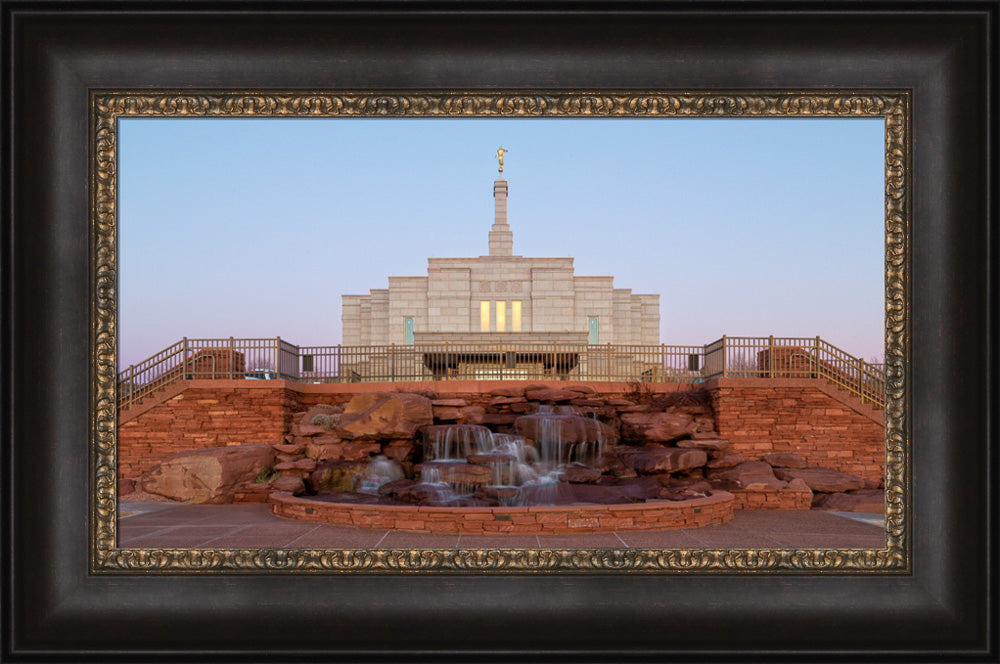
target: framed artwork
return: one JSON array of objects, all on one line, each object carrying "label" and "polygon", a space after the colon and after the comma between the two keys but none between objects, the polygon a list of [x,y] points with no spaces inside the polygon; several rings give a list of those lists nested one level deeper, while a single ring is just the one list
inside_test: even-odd
[{"label": "framed artwork", "polygon": [[[8,64],[8,167],[13,184],[5,204],[9,294],[5,300],[12,360],[5,374],[9,428],[8,578],[13,583],[5,643],[10,654],[147,657],[165,651],[189,657],[330,658],[578,657],[624,660],[760,656],[764,652],[804,658],[950,653],[987,662],[997,647],[987,619],[996,598],[987,543],[997,524],[990,512],[989,395],[996,341],[990,335],[988,285],[996,283],[987,206],[994,152],[986,138],[996,108],[988,104],[996,4],[983,3],[964,13],[856,8],[837,13],[691,10],[675,6],[502,9],[454,4],[386,11],[362,4],[269,13],[189,10],[152,15],[125,5],[107,13],[4,6]],[[854,120],[879,123],[884,314],[884,538],[875,546],[829,543],[768,546],[603,543],[535,539],[509,547],[487,537],[452,546],[430,538],[403,544],[278,544],[262,535],[187,546],[134,535],[122,542],[121,461],[137,439],[120,420],[122,399],[145,383],[123,376],[123,340],[136,324],[125,307],[129,266],[151,261],[163,244],[131,242],[123,211],[134,161],[122,160],[131,132],[151,123],[288,123],[357,121],[374,127],[373,136],[406,122],[653,122]],[[270,360],[243,350],[236,377],[235,347],[193,346],[184,335],[181,367],[199,372],[210,358],[213,379],[226,351],[228,379],[306,382],[293,409],[305,411],[324,394],[346,394],[344,371],[385,371],[372,357],[338,361],[336,378],[320,374],[322,340],[293,346],[277,337]],[[421,372],[539,371],[566,380],[583,362],[546,361],[535,350],[505,349],[497,368],[465,351],[463,363],[440,359],[419,311],[400,311],[399,329],[357,345],[422,346]],[[516,279],[482,285],[467,322],[489,334],[542,320],[543,309],[507,294]],[[778,371],[774,337],[761,347],[722,336],[722,380],[740,377],[730,371]],[[489,242],[490,256],[507,256],[506,178],[517,150],[497,149]],[[259,167],[260,189],[273,185],[277,213],[298,214],[284,169]],[[159,164],[164,200],[181,191],[176,176],[199,172],[182,156]],[[579,344],[598,346],[614,320],[585,311]],[[789,213],[806,225],[836,201],[805,195]],[[310,519],[320,507],[288,492],[283,515]],[[706,208],[736,187],[731,177],[701,184]],[[188,237],[183,202],[155,225]],[[704,373],[715,351],[684,353],[684,370]],[[420,155],[400,156],[400,163],[375,169],[403,180]],[[601,515],[572,513],[570,520],[634,519],[602,508]],[[219,290],[218,278],[199,274],[185,286]],[[729,347],[750,348],[758,364],[738,364]],[[642,235],[651,231],[634,215],[616,225]],[[488,510],[500,533],[509,531],[503,505]],[[236,161],[254,159],[219,140],[220,150]],[[344,298],[343,346],[349,346],[349,301]],[[689,520],[718,508],[690,502]],[[443,387],[427,399],[454,409]],[[865,170],[860,159],[838,161],[840,169]],[[858,372],[862,400],[874,384]],[[225,173],[200,175],[224,189]],[[177,271],[191,270],[186,254],[178,254]],[[828,253],[813,247],[815,272]],[[265,163],[292,149],[286,142]]]}]

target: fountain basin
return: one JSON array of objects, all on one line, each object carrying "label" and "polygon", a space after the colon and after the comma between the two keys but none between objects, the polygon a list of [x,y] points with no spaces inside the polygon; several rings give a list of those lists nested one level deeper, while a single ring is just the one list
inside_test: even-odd
[{"label": "fountain basin", "polygon": [[307,522],[411,533],[454,534],[579,534],[622,532],[646,532],[703,527],[727,522],[733,518],[734,496],[728,492],[714,491],[711,496],[692,498],[681,501],[657,500],[623,504],[573,504],[553,506],[489,507],[464,507],[339,503],[294,496],[286,492],[275,492],[270,495],[269,502],[275,515]]}]

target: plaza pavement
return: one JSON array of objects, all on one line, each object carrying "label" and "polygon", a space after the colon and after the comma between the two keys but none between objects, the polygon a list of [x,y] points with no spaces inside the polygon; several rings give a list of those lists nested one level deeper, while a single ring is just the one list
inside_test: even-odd
[{"label": "plaza pavement", "polygon": [[881,548],[885,546],[884,518],[879,514],[857,514],[817,511],[758,511],[736,510],[732,522],[702,528],[640,533],[627,532],[577,535],[512,535],[506,536],[413,534],[307,523],[274,516],[267,504],[200,505],[153,502],[122,501],[119,505],[119,546],[125,548],[470,548]]}]

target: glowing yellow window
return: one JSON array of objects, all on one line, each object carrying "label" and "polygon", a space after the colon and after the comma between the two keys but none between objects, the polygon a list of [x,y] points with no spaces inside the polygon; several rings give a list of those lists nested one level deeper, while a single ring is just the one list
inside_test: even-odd
[{"label": "glowing yellow window", "polygon": [[521,301],[516,301],[512,301],[512,332],[521,332]]},{"label": "glowing yellow window", "polygon": [[490,332],[490,301],[480,301],[480,324],[482,332]]},{"label": "glowing yellow window", "polygon": [[496,332],[502,332],[506,331],[506,301],[496,301]]}]

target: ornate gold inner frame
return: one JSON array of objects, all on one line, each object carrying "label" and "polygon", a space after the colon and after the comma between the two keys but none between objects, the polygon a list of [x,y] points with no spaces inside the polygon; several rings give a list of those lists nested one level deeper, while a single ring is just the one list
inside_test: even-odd
[{"label": "ornate gold inner frame", "polygon": [[[459,92],[131,91],[93,91],[90,100],[90,138],[92,313],[90,561],[92,571],[102,573],[310,572],[351,573],[474,572],[478,573],[587,572],[650,573],[905,573],[910,571],[909,501],[910,484],[907,364],[909,343],[910,113],[909,91],[800,92],[547,91]],[[117,193],[118,117],[211,117],[367,116],[374,117],[582,117],[884,117],[885,226],[886,518],[885,547],[880,549],[399,549],[125,549],[117,547],[116,447],[117,443]]]}]

